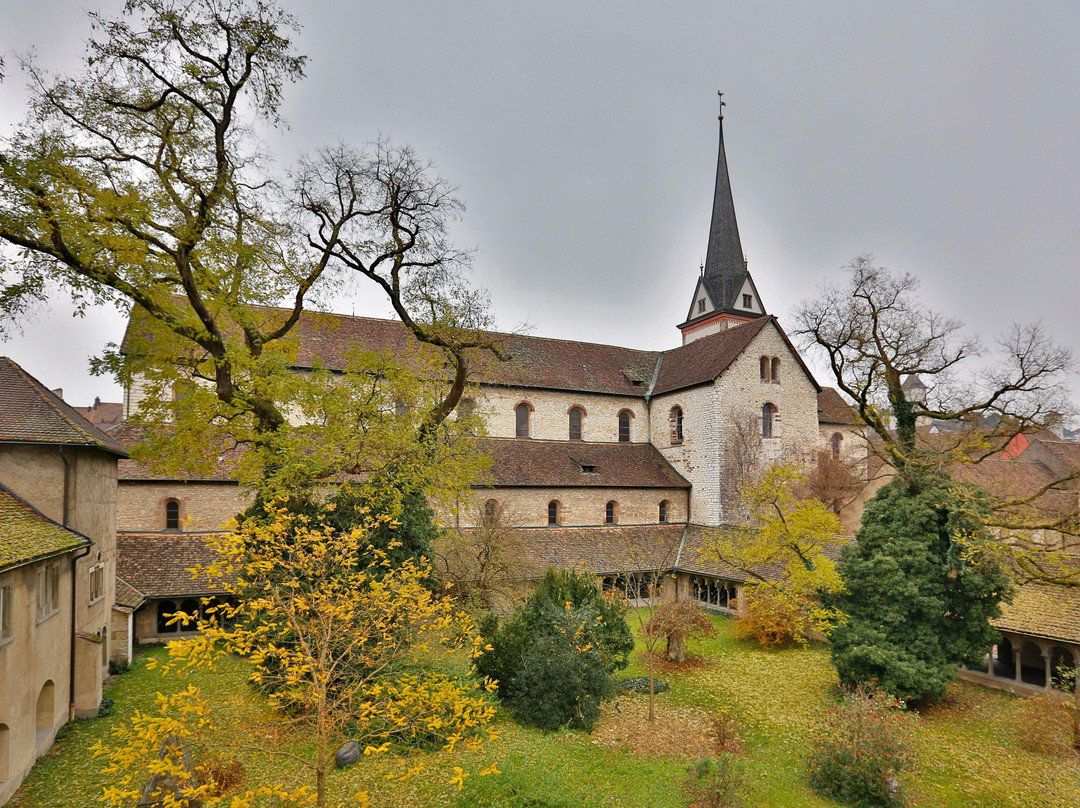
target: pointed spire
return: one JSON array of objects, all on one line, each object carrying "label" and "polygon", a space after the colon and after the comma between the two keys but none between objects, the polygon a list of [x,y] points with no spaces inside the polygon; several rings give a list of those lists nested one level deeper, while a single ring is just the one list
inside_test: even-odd
[{"label": "pointed spire", "polygon": [[710,295],[716,307],[721,310],[733,307],[747,277],[747,271],[738,230],[727,166],[723,132],[723,93],[717,93],[720,97],[719,132],[719,148],[711,223],[703,276]]}]

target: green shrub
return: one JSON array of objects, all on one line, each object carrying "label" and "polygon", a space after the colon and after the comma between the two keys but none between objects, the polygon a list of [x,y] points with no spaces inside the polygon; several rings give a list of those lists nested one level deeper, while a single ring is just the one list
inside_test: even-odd
[{"label": "green shrub", "polygon": [[903,797],[895,775],[913,767],[913,756],[904,739],[907,729],[904,702],[881,692],[858,687],[844,690],[842,700],[826,716],[823,725],[810,740],[809,777],[810,785],[819,793],[858,808],[896,808],[903,805]]},{"label": "green shrub", "polygon": [[520,668],[515,677],[515,693],[512,704],[514,715],[522,723],[548,732],[567,727],[590,732],[598,719],[601,701],[612,693],[613,681],[607,664],[598,644],[597,617],[589,607],[567,608],[548,607],[541,615],[542,621],[539,628],[532,636],[522,656]]},{"label": "green shrub", "polygon": [[738,808],[742,804],[739,794],[744,784],[744,768],[742,762],[730,754],[722,754],[706,758],[688,768],[684,788],[692,801],[692,805],[702,808]]},{"label": "green shrub", "polygon": [[481,621],[480,633],[492,648],[478,659],[477,672],[498,682],[498,697],[511,707],[519,720],[548,730],[568,725],[588,729],[595,723],[599,701],[611,692],[611,674],[627,665],[634,642],[625,618],[625,602],[604,596],[592,575],[548,569],[530,600],[502,624],[492,615]]}]

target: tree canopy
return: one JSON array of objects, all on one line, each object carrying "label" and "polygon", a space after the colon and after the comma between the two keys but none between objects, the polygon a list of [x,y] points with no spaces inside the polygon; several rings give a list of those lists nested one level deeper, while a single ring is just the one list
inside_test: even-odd
[{"label": "tree canopy", "polygon": [[[186,441],[174,454],[208,456],[237,441],[266,451],[258,473],[273,474],[289,453],[306,458],[290,470],[323,479],[344,471],[366,471],[407,450],[399,439],[411,435],[428,443],[462,397],[473,352],[491,347],[484,297],[464,284],[469,255],[453,245],[447,229],[462,207],[451,186],[409,148],[380,140],[361,147],[341,143],[299,157],[290,168],[275,162],[261,133],[284,124],[280,111],[288,86],[303,79],[307,57],[297,52],[294,39],[300,24],[274,0],[130,0],[118,19],[91,12],[92,30],[81,72],[52,78],[31,61],[23,61],[33,92],[23,123],[0,147],[0,293],[1,329],[63,289],[81,309],[112,303],[134,315],[123,350],[106,351],[96,366],[128,383],[139,378],[159,404],[149,404],[142,419],[179,427],[157,432],[157,442]],[[353,387],[325,373],[297,374],[297,329],[313,305],[325,304],[349,277],[365,278],[385,297],[409,334],[428,349],[421,368],[400,358],[357,356],[347,370],[360,377]],[[337,442],[311,438],[298,424],[323,424],[333,418],[359,420],[364,451],[318,451]],[[387,397],[411,404],[411,431],[386,428]],[[372,399],[371,377],[382,379],[382,396]],[[406,384],[405,369],[429,384]]]}]

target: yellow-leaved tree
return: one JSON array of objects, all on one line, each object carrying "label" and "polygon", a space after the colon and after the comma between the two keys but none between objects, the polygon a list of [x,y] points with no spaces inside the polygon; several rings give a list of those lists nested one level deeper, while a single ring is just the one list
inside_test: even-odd
[{"label": "yellow-leaved tree", "polygon": [[739,509],[745,520],[745,525],[727,525],[713,532],[702,551],[704,557],[733,567],[746,577],[745,592],[749,602],[743,623],[753,637],[766,644],[777,644],[791,640],[804,641],[814,631],[826,633],[839,617],[837,612],[822,605],[819,595],[840,590],[841,582],[828,551],[841,542],[841,526],[838,518],[821,500],[799,496],[809,473],[803,463],[789,461],[772,465],[745,480],[740,488]]},{"label": "yellow-leaved tree", "polygon": [[[151,772],[150,804],[168,806],[328,805],[335,746],[354,740],[365,755],[382,754],[396,745],[450,750],[460,745],[476,750],[495,737],[493,704],[474,678],[446,673],[445,657],[455,649],[474,660],[482,648],[468,616],[430,590],[426,563],[409,560],[391,565],[385,552],[369,540],[376,524],[344,532],[328,525],[328,513],[303,515],[275,506],[262,519],[249,519],[218,539],[219,562],[198,570],[234,597],[231,601],[205,602],[199,615],[176,614],[174,620],[195,620],[201,633],[197,637],[171,643],[163,673],[177,676],[244,658],[252,684],[268,698],[276,718],[315,741],[310,752],[258,746],[252,732],[222,731],[198,688],[192,685],[172,695],[159,695],[155,714],[138,713],[114,731],[112,745],[98,744],[93,753],[109,758],[106,771],[120,775],[102,796],[109,806],[129,805],[141,796],[137,778]],[[309,784],[236,782],[213,763],[223,747],[286,757],[310,774]],[[451,782],[460,786],[469,774],[455,766]],[[367,794],[350,795],[351,804],[366,804]],[[408,777],[418,769],[403,766],[399,776]],[[480,774],[496,772],[493,765]]]}]

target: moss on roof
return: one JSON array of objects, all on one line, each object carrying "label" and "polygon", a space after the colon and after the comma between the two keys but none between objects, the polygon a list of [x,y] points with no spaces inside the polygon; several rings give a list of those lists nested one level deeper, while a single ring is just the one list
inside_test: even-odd
[{"label": "moss on roof", "polygon": [[1080,587],[1036,582],[1019,587],[1011,604],[1002,604],[1002,617],[991,621],[997,630],[1072,643],[1080,645]]},{"label": "moss on roof", "polygon": [[72,530],[63,527],[45,516],[17,497],[6,488],[0,485],[0,570],[18,564],[49,556],[61,552],[73,550],[90,543],[88,538]]}]

